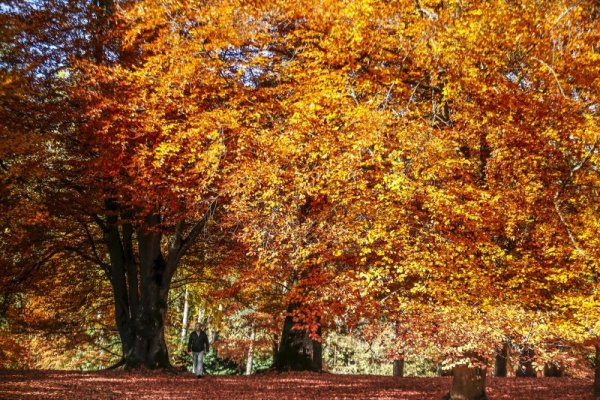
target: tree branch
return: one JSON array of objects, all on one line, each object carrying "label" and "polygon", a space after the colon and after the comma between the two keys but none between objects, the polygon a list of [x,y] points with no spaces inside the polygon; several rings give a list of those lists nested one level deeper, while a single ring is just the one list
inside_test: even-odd
[{"label": "tree branch", "polygon": [[532,58],[540,63],[544,66],[550,71],[554,78],[556,82],[562,97],[567,98],[565,94],[559,81],[558,76],[554,69],[548,64],[542,60],[536,57],[532,57]]},{"label": "tree branch", "polygon": [[85,260],[93,263],[101,267],[101,268],[106,274],[110,281],[112,277],[110,270],[110,265],[104,262],[99,259],[92,257],[86,254],[77,247],[66,246],[63,250],[77,254],[80,257]]},{"label": "tree branch", "polygon": [[216,210],[217,206],[217,199],[215,199],[209,206],[206,212],[202,218],[196,223],[192,229],[188,234],[185,239],[182,239],[181,245],[179,250],[177,254],[177,262],[184,255],[195,240],[205,228],[206,225],[209,220],[214,214]]},{"label": "tree branch", "polygon": [[92,249],[95,258],[95,262],[103,268],[104,268],[108,276],[110,276],[108,269],[109,269],[109,265],[107,263],[103,262],[98,253],[96,245],[92,235],[87,225],[84,221],[79,220],[80,223],[83,227],[85,231],[87,239]]},{"label": "tree branch", "polygon": [[193,226],[191,230],[185,238],[182,238],[182,231],[183,223],[178,223],[176,227],[175,235],[168,254],[166,271],[165,272],[166,282],[170,282],[180,260],[205,228],[206,224],[213,215],[217,206],[217,198],[215,198],[208,208],[203,217]]}]

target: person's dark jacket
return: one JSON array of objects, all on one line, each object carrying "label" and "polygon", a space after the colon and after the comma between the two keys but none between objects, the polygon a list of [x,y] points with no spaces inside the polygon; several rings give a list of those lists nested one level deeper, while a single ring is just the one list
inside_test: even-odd
[{"label": "person's dark jacket", "polygon": [[188,351],[199,352],[203,351],[208,352],[209,348],[209,342],[206,333],[202,330],[198,333],[194,330],[191,334],[188,341]]}]

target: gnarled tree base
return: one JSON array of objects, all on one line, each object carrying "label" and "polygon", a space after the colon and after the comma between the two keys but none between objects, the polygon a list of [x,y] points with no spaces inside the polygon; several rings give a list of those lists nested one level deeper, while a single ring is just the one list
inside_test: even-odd
[{"label": "gnarled tree base", "polygon": [[508,362],[510,354],[509,353],[509,346],[507,341],[505,341],[502,348],[497,351],[495,363],[495,377],[508,377]]},{"label": "gnarled tree base", "polygon": [[466,365],[457,365],[453,371],[453,376],[452,387],[450,391],[443,399],[446,400],[486,400],[488,399],[485,393],[486,370],[480,368],[470,367]]},{"label": "gnarled tree base", "polygon": [[404,375],[404,358],[400,358],[393,361],[393,376],[398,377],[403,377]]},{"label": "gnarled tree base", "polygon": [[294,323],[291,314],[296,306],[292,305],[288,307],[288,314],[285,319],[281,337],[281,342],[274,361],[273,367],[279,371],[309,371],[322,372],[322,344],[319,342],[310,338],[309,334],[304,330],[293,329]]}]

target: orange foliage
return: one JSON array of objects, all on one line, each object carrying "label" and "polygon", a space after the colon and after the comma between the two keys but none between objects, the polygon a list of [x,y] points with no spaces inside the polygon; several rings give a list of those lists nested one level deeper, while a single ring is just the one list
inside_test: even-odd
[{"label": "orange foliage", "polygon": [[[287,304],[302,304],[295,309],[297,324],[315,335],[321,324],[331,325],[337,317],[350,327],[377,318],[434,331],[431,335],[449,353],[490,352],[506,333],[525,330],[518,316],[532,310],[549,314],[561,338],[574,326],[580,340],[598,327],[598,262],[600,258],[598,89],[598,5],[596,1],[444,2],[429,0],[369,1],[207,1],[199,8],[195,2],[148,0],[108,7],[86,28],[93,41],[68,55],[65,75],[55,74],[48,80],[63,88],[64,98],[55,99],[69,122],[39,120],[43,142],[33,148],[16,134],[26,131],[12,118],[2,129],[11,133],[0,149],[0,158],[14,157],[4,170],[2,191],[36,205],[26,216],[15,201],[6,207],[26,225],[61,232],[46,240],[108,270],[109,258],[95,247],[107,243],[110,227],[125,249],[125,225],[136,230],[135,240],[146,236],[156,238],[160,255],[173,261],[161,290],[168,290],[172,271],[194,240],[210,241],[193,230],[194,224],[212,215],[218,198],[218,226],[238,248],[234,257],[223,254],[224,273],[235,282],[229,293],[241,296],[259,311],[281,313]],[[16,67],[4,71],[2,91],[13,95],[6,100],[19,106],[33,90]],[[25,196],[38,180],[45,181],[37,196]],[[13,184],[8,177],[26,177],[26,184]],[[28,171],[32,159],[48,161]],[[84,249],[68,242],[83,237]],[[427,313],[432,318],[424,324],[418,316]],[[40,101],[33,106],[45,110],[48,102]],[[141,251],[133,260],[146,260]]]}]

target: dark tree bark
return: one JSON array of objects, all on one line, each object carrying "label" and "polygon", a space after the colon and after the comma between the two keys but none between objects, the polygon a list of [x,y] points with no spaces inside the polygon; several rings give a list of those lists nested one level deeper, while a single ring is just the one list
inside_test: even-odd
[{"label": "dark tree bark", "polygon": [[480,142],[479,153],[479,159],[480,161],[479,166],[480,166],[479,171],[479,176],[481,184],[485,184],[487,180],[486,172],[487,164],[488,160],[491,155],[491,148],[486,138],[486,133],[482,132],[479,138]]},{"label": "dark tree bark", "polygon": [[[312,370],[318,372],[322,371],[322,341],[318,341],[312,340],[313,355],[312,358]],[[320,339],[322,336],[322,330],[320,324],[317,333]]]},{"label": "dark tree bark", "polygon": [[505,341],[501,349],[497,350],[495,362],[495,377],[507,377],[508,370],[509,350],[509,344]]},{"label": "dark tree bark", "polygon": [[516,373],[517,377],[527,377],[534,378],[538,376],[533,366],[534,348],[527,346],[521,353],[519,359],[519,365]]},{"label": "dark tree bark", "polygon": [[134,341],[133,352],[127,357],[126,366],[136,368],[142,366],[150,368],[166,368],[170,366],[166,344],[164,337],[164,326],[167,309],[168,286],[167,282],[167,264],[161,250],[161,242],[162,236],[156,229],[161,221],[157,215],[151,214],[146,219],[147,227],[143,227],[138,231],[140,291],[141,299],[138,311],[134,316],[135,337]]},{"label": "dark tree bark", "polygon": [[[392,375],[396,377],[403,377],[404,375],[404,354],[400,354],[393,362],[393,368]],[[399,323],[398,321],[394,321],[394,334],[396,339],[399,340]]]},{"label": "dark tree bark", "polygon": [[110,265],[109,276],[113,291],[113,295],[115,310],[115,320],[121,341],[122,353],[124,359],[131,352],[135,335],[131,321],[131,311],[125,273],[125,256],[118,226],[117,204],[110,200],[106,202],[107,214],[107,225],[105,235],[105,240],[107,247],[110,260]]},{"label": "dark tree bark", "polygon": [[[322,346],[321,342],[311,339],[308,333],[304,330],[293,329],[294,323],[291,313],[296,309],[297,305],[289,305],[287,311],[287,315],[284,321],[280,344],[274,362],[274,367],[280,371],[322,371]],[[318,333],[321,334],[320,327]]]},{"label": "dark tree bark", "polygon": [[393,361],[393,376],[398,377],[403,377],[404,375],[404,358],[400,358]]},{"label": "dark tree bark", "polygon": [[110,200],[106,202],[107,217],[104,228],[105,239],[110,259],[109,277],[112,285],[115,305],[115,316],[117,328],[121,339],[124,364],[126,368],[170,368],[169,356],[164,333],[168,296],[171,280],[181,259],[191,244],[203,230],[209,218],[215,210],[216,202],[211,205],[202,219],[195,224],[185,238],[182,236],[183,224],[178,224],[165,257],[161,246],[163,235],[159,228],[161,220],[158,214],[149,214],[136,230],[135,236],[137,243],[137,257],[135,257],[133,242],[134,232],[131,222],[131,216],[121,212],[117,203]]},{"label": "dark tree bark", "polygon": [[558,363],[551,361],[550,362],[546,362],[544,365],[544,377],[562,377],[564,373],[564,366]]},{"label": "dark tree bark", "polygon": [[452,387],[450,391],[444,398],[446,400],[488,400],[485,392],[486,370],[482,368],[472,367],[463,364],[456,366],[453,370],[453,374]]}]

